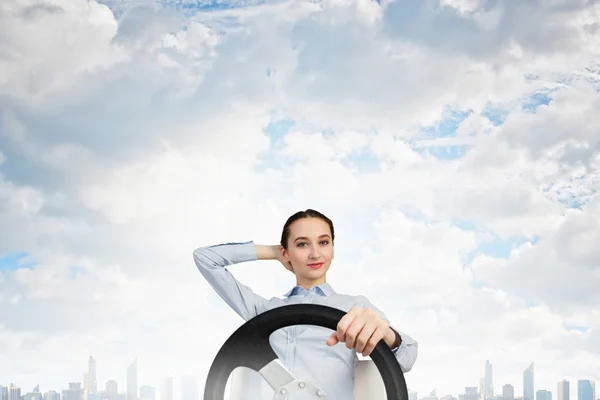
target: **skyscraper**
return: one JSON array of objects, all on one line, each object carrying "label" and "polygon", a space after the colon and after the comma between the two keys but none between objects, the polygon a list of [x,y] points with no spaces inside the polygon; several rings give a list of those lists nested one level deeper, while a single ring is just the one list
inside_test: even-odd
[{"label": "skyscraper", "polygon": [[570,386],[569,381],[563,380],[558,382],[557,393],[557,400],[570,400]]},{"label": "skyscraper", "polygon": [[480,380],[480,388],[479,388],[482,399],[486,399],[490,398],[494,396],[493,381],[493,368],[491,363],[486,359],[483,370],[483,375]]},{"label": "skyscraper", "polygon": [[590,380],[578,380],[577,395],[578,396],[577,400],[595,400],[595,382]]},{"label": "skyscraper", "polygon": [[523,400],[535,400],[534,397],[535,390],[534,381],[534,363],[532,362],[527,369],[526,368],[523,374]]},{"label": "skyscraper", "polygon": [[89,358],[88,366],[87,383],[87,387],[89,394],[96,394],[98,391],[96,366],[96,362],[94,358],[91,355]]},{"label": "skyscraper", "polygon": [[116,380],[110,380],[106,382],[106,389],[107,399],[110,400],[117,400],[118,394],[118,385]]},{"label": "skyscraper", "polygon": [[11,383],[8,389],[8,400],[21,400],[21,388]]},{"label": "skyscraper", "polygon": [[127,367],[127,400],[138,400],[138,375],[137,362],[137,358]]}]

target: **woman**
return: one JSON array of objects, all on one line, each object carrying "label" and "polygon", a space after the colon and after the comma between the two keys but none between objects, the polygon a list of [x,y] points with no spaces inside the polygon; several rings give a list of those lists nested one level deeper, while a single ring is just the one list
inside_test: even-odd
[{"label": "woman", "polygon": [[[231,243],[199,248],[194,251],[194,259],[197,267],[208,282],[227,304],[246,321],[261,313],[279,306],[302,303],[323,305],[337,308],[347,313],[340,321],[335,332],[323,327],[311,326],[294,326],[281,329],[271,335],[270,342],[273,349],[285,366],[298,377],[315,383],[323,388],[331,400],[353,400],[354,366],[358,359],[357,352],[367,357],[381,339],[392,349],[403,371],[409,372],[416,361],[418,346],[417,342],[409,336],[391,327],[386,317],[363,296],[353,296],[336,293],[326,281],[326,276],[334,256],[334,227],[330,219],[317,211],[309,209],[292,215],[284,225],[280,244],[272,246],[257,245],[253,242]],[[254,293],[252,289],[236,280],[226,267],[232,265],[255,260],[277,260],[296,276],[296,286],[281,298],[274,297],[268,300]]]}]

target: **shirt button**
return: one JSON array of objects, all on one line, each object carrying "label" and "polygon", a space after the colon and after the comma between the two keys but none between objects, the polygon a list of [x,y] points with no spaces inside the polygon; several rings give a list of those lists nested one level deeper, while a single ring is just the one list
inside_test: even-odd
[{"label": "shirt button", "polygon": [[294,339],[290,337],[289,339],[288,337],[288,342],[291,343],[295,342],[294,341]]}]

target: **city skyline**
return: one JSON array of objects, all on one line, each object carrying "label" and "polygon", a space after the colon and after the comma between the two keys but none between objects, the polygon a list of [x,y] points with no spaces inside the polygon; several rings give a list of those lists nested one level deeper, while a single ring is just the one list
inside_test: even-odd
[{"label": "city skyline", "polygon": [[[137,356],[126,368],[126,382],[119,382],[115,379],[106,380],[104,389],[98,388],[97,373],[97,360],[91,355],[88,361],[88,369],[82,373],[83,378],[82,382],[68,382],[68,389],[58,389],[40,390],[40,384],[36,385],[32,392],[22,393],[22,388],[16,383],[13,388],[0,382],[0,400],[176,400],[203,400],[200,388],[205,382],[199,382],[197,378],[189,375],[180,376],[179,389],[176,394],[173,376],[165,376],[158,385],[146,384],[138,384],[138,360]],[[595,381],[587,379],[565,380],[557,381],[555,389],[535,386],[535,362],[531,362],[523,371],[523,388],[521,396],[516,394],[514,385],[509,382],[495,384],[493,364],[485,359],[478,386],[465,385],[462,393],[445,393],[438,396],[436,388],[427,395],[423,395],[409,388],[409,400],[525,400],[532,396],[534,400],[600,400],[600,395],[595,388]]]},{"label": "city skyline", "polygon": [[[98,386],[97,373],[97,360],[91,355],[88,361],[88,368],[82,372],[83,379],[79,381],[71,381],[67,383],[68,389],[59,389],[53,388],[46,391],[39,391],[41,384],[34,386],[41,394],[52,393],[62,393],[74,391],[81,394],[77,395],[67,393],[67,397],[60,400],[82,400],[77,396],[81,395],[88,400],[144,400],[157,399],[171,400],[175,398],[174,393],[173,376],[166,376],[157,384],[144,383],[140,384],[138,380],[138,361],[137,356],[126,368],[126,375],[125,382],[112,378],[105,381],[103,385]],[[181,392],[180,400],[199,400],[199,393],[195,388],[195,378],[184,374],[181,378],[181,386],[188,389]],[[31,392],[20,394],[19,400],[41,400],[35,396],[26,397],[28,393],[36,393],[35,389]],[[0,400],[14,400],[9,398],[5,399],[0,395]],[[0,387],[9,387],[0,382]],[[20,385],[14,384],[17,388],[22,389]],[[57,399],[49,399],[43,398],[43,400],[59,400]]]}]

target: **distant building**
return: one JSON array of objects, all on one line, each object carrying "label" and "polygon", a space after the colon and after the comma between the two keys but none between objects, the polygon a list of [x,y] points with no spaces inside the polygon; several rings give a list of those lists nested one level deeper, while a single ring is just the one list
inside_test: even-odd
[{"label": "distant building", "polygon": [[39,385],[37,385],[33,388],[32,392],[29,392],[24,395],[22,395],[21,399],[24,400],[43,400],[43,397],[40,391]]},{"label": "distant building", "polygon": [[106,391],[105,392],[105,400],[118,400],[118,385],[116,381],[117,380],[110,380],[106,382],[105,387]]},{"label": "distant building", "polygon": [[422,398],[420,399],[423,400],[438,400],[438,397],[436,393],[436,389],[434,389],[429,395]]},{"label": "distant building", "polygon": [[140,399],[141,400],[156,400],[156,390],[153,386],[144,385],[140,387],[139,395]]},{"label": "distant building", "polygon": [[557,400],[570,400],[570,385],[569,381],[565,380],[563,380],[558,382],[557,387]]},{"label": "distant building", "polygon": [[138,400],[138,376],[137,359],[134,359],[127,369],[127,400]]},{"label": "distant building", "polygon": [[8,400],[21,400],[21,388],[11,383],[7,391],[7,396]]},{"label": "distant building", "polygon": [[514,392],[514,388],[513,385],[509,384],[505,384],[502,389],[502,396],[504,400],[514,400],[515,396]]},{"label": "distant building", "polygon": [[97,374],[96,369],[97,371],[96,363],[95,359],[90,355],[88,363],[87,384],[88,393],[93,395],[98,393]]},{"label": "distant building", "polygon": [[595,382],[590,380],[578,380],[577,392],[577,396],[578,396],[577,400],[596,400],[595,391]]},{"label": "distant building", "polygon": [[465,391],[463,394],[459,394],[458,399],[461,400],[479,400],[480,398],[480,394],[477,387],[465,387]]},{"label": "distant building", "polygon": [[45,400],[61,400],[61,398],[60,393],[57,392],[53,390],[47,391],[49,392],[44,393],[43,398]]},{"label": "distant building", "polygon": [[535,387],[534,382],[534,363],[532,362],[527,369],[526,368],[523,374],[523,400],[534,400]]},{"label": "distant building", "polygon": [[483,372],[482,376],[480,380],[479,392],[482,400],[488,399],[494,396],[493,381],[493,367],[489,360],[486,360],[483,368]]},{"label": "distant building", "polygon": [[68,389],[62,391],[62,400],[87,400],[85,399],[84,398],[84,390],[81,383],[79,382],[71,382]]},{"label": "distant building", "polygon": [[552,400],[552,392],[545,390],[540,390],[536,391],[536,400]]}]

